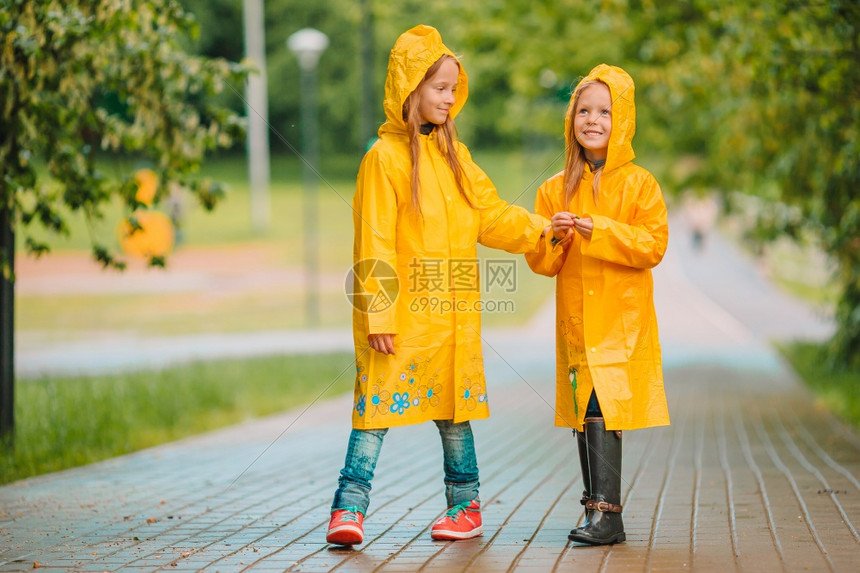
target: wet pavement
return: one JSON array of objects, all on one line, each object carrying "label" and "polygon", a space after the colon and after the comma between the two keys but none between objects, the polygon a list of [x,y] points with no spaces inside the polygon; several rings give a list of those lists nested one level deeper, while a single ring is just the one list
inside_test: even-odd
[{"label": "wet pavement", "polygon": [[385,439],[366,523],[366,543],[349,550],[325,544],[328,510],[346,447],[352,396],[325,397],[311,406],[99,463],[0,487],[0,571],[48,570],[61,571],[166,570],[247,571],[855,571],[860,549],[860,438],[821,408],[769,344],[772,339],[819,338],[829,333],[830,324],[772,287],[730,243],[715,239],[701,255],[691,252],[681,225],[675,225],[669,253],[654,276],[672,426],[624,433],[623,496],[626,543],[590,548],[569,543],[566,534],[581,518],[581,484],[574,440],[569,431],[553,427],[553,309],[549,305],[526,328],[485,331],[485,358],[493,417],[473,424],[478,451],[485,526],[483,537],[461,542],[434,542],[428,527],[444,510],[441,450],[434,425],[393,429]]}]

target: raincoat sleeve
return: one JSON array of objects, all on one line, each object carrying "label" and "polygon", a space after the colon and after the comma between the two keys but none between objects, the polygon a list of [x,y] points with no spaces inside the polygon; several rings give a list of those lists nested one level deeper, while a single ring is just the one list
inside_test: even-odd
[{"label": "raincoat sleeve", "polygon": [[473,162],[467,149],[461,144],[460,154],[467,180],[472,192],[472,197],[479,212],[480,220],[478,242],[488,247],[500,249],[513,253],[533,252],[537,250],[544,228],[550,224],[544,217],[531,213],[522,207],[508,203],[499,197],[496,189],[489,177]]},{"label": "raincoat sleeve", "polygon": [[[525,258],[529,266],[535,273],[552,277],[558,274],[564,263],[566,256],[567,249],[561,244],[552,245],[552,231],[548,230],[545,236],[538,246],[538,251],[533,253],[526,253]],[[554,210],[549,195],[549,180],[538,189],[535,201],[535,213],[549,219],[553,216]]]},{"label": "raincoat sleeve", "polygon": [[663,259],[668,241],[668,220],[666,207],[659,185],[650,173],[643,183],[635,205],[633,209],[631,223],[623,223],[606,216],[585,214],[581,216],[593,218],[594,226],[591,239],[579,242],[582,255],[639,269],[649,269],[654,267]]},{"label": "raincoat sleeve", "polygon": [[[393,269],[397,269],[397,256],[395,251],[396,237],[396,225],[398,212],[396,192],[387,173],[384,156],[372,148],[365,156],[361,164],[357,180],[356,192],[353,202],[353,210],[355,234],[354,241],[354,262],[373,260],[386,262]],[[386,310],[366,314],[367,334],[396,333],[396,305],[391,304]]]}]

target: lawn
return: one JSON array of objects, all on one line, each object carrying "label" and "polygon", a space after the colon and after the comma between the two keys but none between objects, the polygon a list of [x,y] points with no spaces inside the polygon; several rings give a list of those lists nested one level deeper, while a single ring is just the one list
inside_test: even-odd
[{"label": "lawn", "polygon": [[94,462],[302,405],[352,390],[354,369],[352,352],[322,355],[294,355],[236,360],[219,360],[173,367],[162,370],[93,377],[46,378],[22,381],[16,385],[14,448],[0,448],[0,484],[31,476]]}]

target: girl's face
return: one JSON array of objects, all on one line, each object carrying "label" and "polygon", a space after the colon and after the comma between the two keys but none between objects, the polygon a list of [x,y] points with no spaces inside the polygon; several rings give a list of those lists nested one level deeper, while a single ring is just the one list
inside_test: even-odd
[{"label": "girl's face", "polygon": [[445,59],[435,74],[425,80],[419,90],[418,112],[422,124],[429,123],[440,125],[446,122],[451,108],[455,102],[455,92],[459,75],[459,67],[456,61],[452,59]]},{"label": "girl's face", "polygon": [[606,159],[612,125],[611,108],[611,95],[608,86],[602,83],[597,83],[586,87],[581,91],[576,106],[574,116],[574,131],[577,140],[585,150],[586,158],[592,162]]}]

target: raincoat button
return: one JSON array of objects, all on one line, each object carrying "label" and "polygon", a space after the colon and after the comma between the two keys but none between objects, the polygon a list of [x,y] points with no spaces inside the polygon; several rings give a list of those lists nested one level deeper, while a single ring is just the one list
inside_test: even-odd
[{"label": "raincoat button", "polygon": [[593,290],[589,290],[588,294],[590,295],[594,295],[594,291]]},{"label": "raincoat button", "polygon": [[594,347],[592,347],[591,350],[591,352],[596,352],[596,348]]},{"label": "raincoat button", "polygon": [[459,324],[457,327],[457,330],[461,330],[462,328],[461,324],[460,326]]}]

